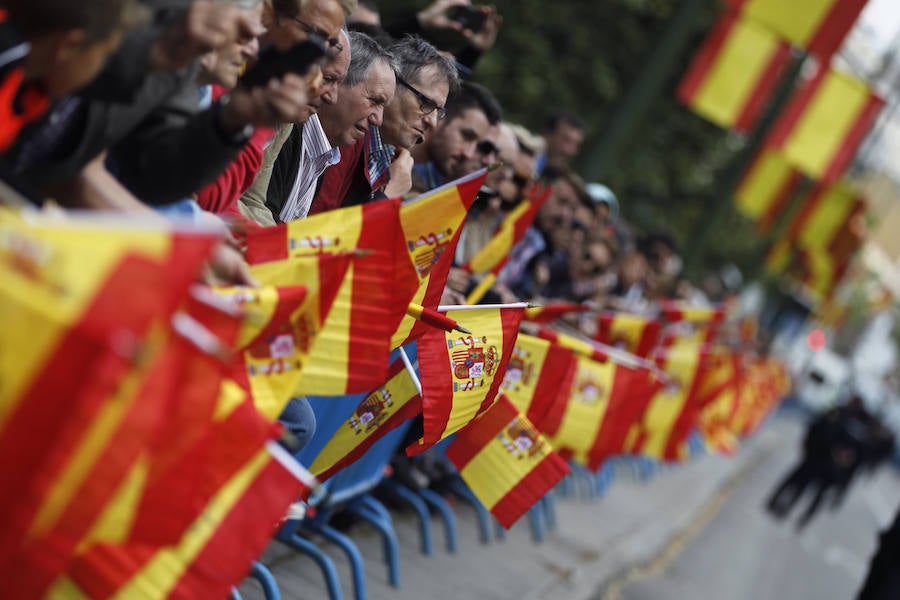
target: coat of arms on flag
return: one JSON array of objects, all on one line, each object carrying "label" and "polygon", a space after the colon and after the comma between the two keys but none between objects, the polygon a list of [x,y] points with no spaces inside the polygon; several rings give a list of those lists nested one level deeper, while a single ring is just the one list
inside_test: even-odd
[{"label": "coat of arms on flag", "polygon": [[447,450],[447,455],[459,470],[462,477],[481,501],[504,527],[508,528],[567,474],[570,469],[527,418],[521,415],[507,398],[501,395],[497,402],[484,414],[460,432]]},{"label": "coat of arms on flag", "polygon": [[408,449],[409,453],[419,453],[463,427],[494,402],[510,358],[523,312],[522,308],[487,308],[483,309],[447,311],[447,315],[472,332],[469,336],[435,329],[425,333],[419,343],[419,355],[423,392],[424,435],[422,440]]}]

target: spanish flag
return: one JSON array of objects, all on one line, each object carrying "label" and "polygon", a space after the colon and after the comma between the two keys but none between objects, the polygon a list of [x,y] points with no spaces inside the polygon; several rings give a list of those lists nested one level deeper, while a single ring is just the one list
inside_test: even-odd
[{"label": "spanish flag", "polygon": [[694,339],[676,339],[671,347],[658,357],[669,380],[666,385],[655,394],[643,415],[643,419],[632,427],[627,444],[629,451],[661,459],[678,460],[685,458],[683,444],[690,429],[695,423],[691,416],[696,415],[695,398],[695,384],[701,361],[701,345]]},{"label": "spanish flag", "polygon": [[[3,540],[0,544],[0,580],[7,582],[15,579],[20,591],[14,597],[38,597],[63,569],[76,544],[113,490],[117,479],[122,477],[145,444],[152,425],[158,420],[162,402],[155,398],[141,400],[139,391],[149,376],[168,374],[155,371],[164,333],[152,333],[144,349],[150,357],[150,364],[129,364],[128,358],[116,355],[107,345],[105,355],[96,353],[96,342],[71,333],[64,336],[58,349],[65,353],[52,356],[60,366],[60,382],[71,381],[71,389],[52,390],[56,383],[34,385],[10,415],[0,435],[0,445],[11,462],[2,475],[4,486],[0,496],[6,518]],[[141,273],[138,262],[123,261],[130,275]],[[110,291],[123,291],[114,279],[108,279]],[[37,337],[43,333],[35,322],[31,333]],[[46,539],[55,540],[51,550],[43,546]],[[136,332],[126,326],[120,330],[123,335]],[[79,373],[67,373],[69,368],[85,368]],[[43,373],[38,381],[55,380]],[[120,294],[114,301],[121,302],[127,295]],[[43,392],[55,392],[58,396],[45,396]]]},{"label": "spanish flag", "polygon": [[768,29],[752,19],[745,18],[727,11],[719,20],[695,56],[677,91],[679,100],[703,117],[724,128],[745,132],[751,131],[772,94],[790,57],[790,45]]},{"label": "spanish flag", "polygon": [[409,446],[406,452],[410,455],[419,454],[463,427],[488,409],[495,400],[512,353],[523,312],[521,308],[484,309],[448,311],[447,315],[473,333],[467,335],[430,328],[420,339],[418,348],[422,389],[423,424],[424,434],[420,441]]},{"label": "spanish flag", "polygon": [[[241,396],[221,397],[212,419],[189,419],[189,423],[171,423],[152,418],[150,424],[134,419],[122,425],[110,446],[112,451],[94,461],[78,494],[72,497],[52,524],[38,515],[28,541],[13,563],[15,577],[3,579],[14,582],[15,589],[7,591],[18,597],[35,597],[48,590],[48,596],[82,597],[69,590],[70,582],[63,574],[74,575],[83,557],[108,551],[135,564],[115,565],[123,572],[103,573],[85,580],[88,585],[100,584],[102,577],[109,574],[126,579],[139,570],[140,564],[163,547],[174,544],[197,531],[198,516],[208,529],[211,523],[204,510],[259,452],[280,429],[259,415],[241,392]],[[173,458],[165,442],[177,447],[184,432],[194,441],[187,450]],[[166,574],[157,569],[142,586],[165,582]],[[123,476],[112,479],[111,465],[132,466]],[[139,405],[165,405],[162,399],[143,397]],[[221,574],[240,580],[241,571],[229,572],[226,564]],[[257,527],[267,525],[264,515],[258,514]],[[290,498],[279,501],[283,512]],[[252,534],[242,541],[254,544]],[[241,558],[248,564],[256,555]],[[133,458],[135,448],[141,454]],[[194,398],[179,399],[188,403]],[[157,432],[147,436],[148,430]],[[255,489],[253,493],[266,493]]]},{"label": "spanish flag", "polygon": [[777,221],[778,216],[787,210],[790,202],[797,192],[804,177],[780,152],[766,145],[756,156],[745,173],[735,193],[735,204],[742,213],[755,222],[758,230],[763,233],[768,233]]},{"label": "spanish flag", "polygon": [[[79,539],[77,552],[81,553],[93,545],[106,543],[163,546],[176,543],[214,495],[264,445],[279,434],[280,426],[261,416],[253,407],[245,391],[223,379],[212,414],[174,414],[171,421],[160,421],[155,424],[153,433],[127,475],[114,482],[114,494],[98,504],[104,510],[97,519],[87,521],[83,526],[91,528]],[[176,398],[186,404],[198,398]],[[93,479],[92,485],[97,486],[100,479]]]},{"label": "spanish flag", "polygon": [[[803,282],[814,294],[819,301],[827,299],[845,274],[849,266],[852,254],[859,246],[844,249],[851,253],[847,255],[833,254],[831,248],[820,248],[816,247],[808,249],[805,254],[807,265],[807,277]],[[849,238],[854,239],[851,233],[846,233]],[[844,237],[842,233],[838,237]],[[862,242],[856,238],[856,242]]]},{"label": "spanish flag", "polygon": [[243,322],[240,312],[219,301],[209,288],[197,285],[192,289],[190,295],[171,321],[174,334],[167,349],[168,363],[161,366],[162,375],[156,382],[167,381],[168,388],[160,388],[157,383],[156,397],[163,399],[159,423],[148,443],[149,452],[152,456],[152,471],[147,477],[152,480],[179,460],[205,433],[216,412],[224,381],[231,376],[237,357],[232,351]]},{"label": "spanish flag", "polygon": [[548,198],[552,190],[548,188],[542,189],[535,185],[530,191],[528,197],[520,202],[517,206],[506,215],[492,238],[463,268],[472,273],[484,273],[494,271],[501,262],[505,262],[512,249],[523,237],[533,222],[540,208]]},{"label": "spanish flag", "polygon": [[[681,347],[675,352],[680,353],[687,351],[689,357],[680,357],[673,362],[665,355],[666,364],[672,366],[667,368],[668,373],[676,372],[676,381],[685,382],[683,389],[685,398],[680,411],[670,428],[663,458],[667,460],[681,460],[685,459],[686,443],[692,431],[698,427],[700,410],[702,406],[698,393],[699,386],[708,367],[710,351],[709,344],[705,342],[698,344],[689,338],[681,341]],[[685,370],[685,362],[689,364],[694,361],[691,372]],[[694,379],[688,380],[692,374]]]},{"label": "spanish flag", "polygon": [[809,284],[822,298],[828,298],[849,269],[853,256],[862,246],[865,240],[865,203],[860,201],[852,213],[846,225],[835,236],[823,253],[823,268],[819,271],[820,275]]},{"label": "spanish flag", "polygon": [[769,247],[764,260],[765,271],[772,275],[781,275],[786,271],[792,262],[794,257],[794,250],[791,242],[786,237],[776,241]]},{"label": "spanish flag", "polygon": [[[239,422],[230,417],[220,425],[214,422],[216,388],[228,371],[218,352],[209,353],[212,348],[227,347],[227,340],[212,340],[213,334],[196,321],[193,332],[177,319],[173,319],[174,330],[163,350],[140,375],[142,381],[127,381],[92,420],[80,420],[76,410],[66,416],[85,431],[84,438],[43,498],[36,503],[36,513],[19,552],[11,563],[3,563],[3,570],[16,573],[16,597],[38,596],[64,571],[74,555],[98,540],[135,540],[141,543],[171,543],[178,540],[220,483],[232,475],[241,463],[276,433],[275,425],[259,416],[248,402]],[[227,330],[236,335],[237,323],[227,323]]]},{"label": "spanish flag", "polygon": [[303,495],[315,484],[314,479],[282,449],[272,442],[244,462],[238,472],[228,479],[176,543],[161,548],[150,545],[102,543],[92,546],[74,561],[66,577],[59,579],[49,593],[50,597],[83,598],[211,598],[226,597],[232,587],[245,577],[253,561],[262,553],[290,502]]},{"label": "spanish flag", "polygon": [[726,314],[726,307],[723,305],[711,307],[698,307],[684,301],[669,299],[661,299],[659,302],[661,313],[665,320],[670,323],[678,323],[685,322],[704,325],[713,325],[722,321]]},{"label": "spanish flag", "polygon": [[544,324],[548,324],[554,321],[558,318],[564,315],[576,312],[583,312],[590,311],[591,307],[584,304],[562,303],[552,303],[539,306],[533,306],[526,309],[524,319],[535,323]]},{"label": "spanish flag", "polygon": [[593,344],[578,337],[564,333],[558,332],[547,327],[542,327],[538,332],[538,336],[542,339],[547,340],[574,351],[578,355],[600,362],[605,362],[609,360],[609,356],[604,352],[595,348]]},{"label": "spanish flag", "polygon": [[466,299],[467,304],[477,304],[494,285],[497,279],[509,261],[512,250],[524,237],[540,208],[552,192],[552,188],[540,188],[536,185],[531,189],[529,199],[521,203],[510,215],[514,220],[506,227],[507,220],[501,227],[497,234],[479,254],[475,256],[465,268],[471,272],[478,273],[478,269],[492,265],[475,288],[469,294]]},{"label": "spanish flag", "polygon": [[790,225],[785,240],[775,246],[770,254],[770,265],[774,272],[784,272],[804,284],[820,298],[827,297],[843,275],[853,254],[860,246],[865,234],[865,203],[845,181],[830,185],[824,183],[817,186]]},{"label": "spanish flag", "polygon": [[[240,402],[232,408],[226,403],[238,398],[228,396],[232,391],[227,389],[220,397],[217,413],[205,423],[198,421],[191,423],[195,432],[193,443],[176,456],[168,454],[169,462],[165,464],[155,447],[151,447],[145,456],[147,470],[145,483],[133,515],[131,528],[127,537],[129,541],[162,545],[176,543],[214,495],[266,442],[277,437],[280,431],[279,426],[260,415],[249,401]],[[165,442],[178,443],[174,436],[161,432],[155,439],[156,447]],[[133,472],[134,477],[144,476],[142,471]],[[117,506],[126,515],[129,511],[123,506]],[[183,423],[182,430],[189,430]],[[104,538],[95,534],[94,538]]]},{"label": "spanish flag", "polygon": [[542,432],[544,423],[551,411],[556,405],[567,401],[577,365],[573,351],[540,338],[519,333],[499,391]]},{"label": "spanish flag", "polygon": [[[157,419],[160,403],[137,403],[138,392],[166,346],[168,321],[216,240],[211,236],[140,227],[127,220],[110,221],[122,225],[122,230],[89,222],[48,222],[32,214],[24,221],[10,212],[0,214],[0,236],[5,241],[0,248],[0,303],[4,320],[0,357],[5,382],[0,391],[0,448],[10,461],[0,477],[0,505],[9,520],[0,547],[0,566],[5,569],[10,558],[19,554],[25,541],[42,535],[57,525],[72,498],[80,498],[90,471],[120,437],[122,424],[144,422],[142,432]],[[132,446],[145,438],[136,435],[134,440],[122,439],[122,457],[101,467],[113,481],[128,469]],[[88,511],[97,508],[81,503]]]},{"label": "spanish flag", "polygon": [[[427,308],[437,308],[452,264],[460,234],[468,212],[488,173],[482,169],[404,203],[401,209],[400,218],[409,258],[418,278],[418,287],[411,301]],[[391,338],[391,348],[397,348],[416,339],[431,327],[409,316],[405,316]]]},{"label": "spanish flag", "polygon": [[417,416],[421,411],[421,399],[410,373],[406,370],[402,361],[396,360],[392,365],[388,380],[370,393],[363,396],[345,422],[332,436],[315,458],[308,469],[321,481],[327,480],[338,471],[358,460],[373,444],[407,420]]},{"label": "spanish flag", "polygon": [[749,435],[758,428],[772,410],[777,406],[779,402],[790,390],[791,382],[787,371],[783,364],[775,359],[769,358],[755,360],[746,370],[742,385],[742,401],[734,420],[734,429],[741,436]]},{"label": "spanish flag", "polygon": [[568,466],[527,419],[519,413],[511,402],[501,395],[497,402],[480,417],[459,433],[447,449],[447,454],[473,492],[503,527],[508,529],[539,500],[562,480],[569,471]]},{"label": "spanish flag", "polygon": [[628,435],[633,425],[640,422],[651,400],[663,388],[663,383],[657,375],[644,368],[631,369],[617,365],[614,380],[614,384],[601,426],[589,451],[587,465],[590,470],[597,471],[607,459],[612,456],[625,453]]},{"label": "spanish flag", "polygon": [[710,358],[710,365],[703,375],[698,387],[699,427],[707,447],[721,454],[732,455],[737,451],[738,442],[734,428],[734,419],[741,402],[741,384],[743,377],[741,365],[742,355],[723,348],[717,348]]},{"label": "spanish flag", "polygon": [[564,453],[565,457],[571,457],[581,464],[587,465],[588,455],[599,434],[613,390],[617,367],[613,362],[601,363],[582,356],[578,356],[576,369],[562,421],[558,429],[547,433],[553,447]]},{"label": "spanish flag", "polygon": [[262,266],[269,270],[267,277],[273,274],[272,269],[290,271],[289,277],[273,277],[273,279],[286,279],[295,284],[278,287],[270,285],[259,288],[221,288],[216,292],[247,313],[238,344],[242,359],[232,377],[250,391],[257,409],[272,419],[277,418],[287,403],[301,389],[304,369],[310,364],[318,336],[322,333],[327,318],[350,265],[352,256],[345,254],[298,257],[285,262],[268,263]]},{"label": "spanish flag", "polygon": [[818,56],[823,62],[827,63],[840,46],[866,4],[867,0],[795,0],[788,2],[781,0],[726,0],[726,4],[735,10],[740,11],[743,16],[756,21],[780,36]]},{"label": "spanish flag", "polygon": [[782,153],[786,159],[809,177],[831,183],[839,179],[849,165],[884,104],[884,100],[878,96],[863,82],[834,69],[822,67],[815,76],[800,85],[774,127],[768,143]]},{"label": "spanish flag", "polygon": [[598,315],[596,341],[625,350],[630,353],[644,358],[648,357],[657,343],[661,327],[661,323],[656,319],[645,316],[620,312],[605,312]]},{"label": "spanish flag", "polygon": [[410,264],[401,229],[399,200],[386,200],[323,213],[276,227],[253,230],[248,234],[246,255],[254,273],[264,282],[275,285],[296,285],[296,282],[271,280],[262,275],[278,263],[300,257],[323,254],[358,253],[347,273],[306,364],[298,391],[323,395],[340,395],[367,392],[385,381],[389,364],[390,338],[405,314],[417,284],[417,278]]},{"label": "spanish flag", "polygon": [[819,184],[813,191],[791,224],[787,234],[788,239],[803,247],[828,247],[855,214],[864,208],[864,202],[846,181],[833,184]]}]

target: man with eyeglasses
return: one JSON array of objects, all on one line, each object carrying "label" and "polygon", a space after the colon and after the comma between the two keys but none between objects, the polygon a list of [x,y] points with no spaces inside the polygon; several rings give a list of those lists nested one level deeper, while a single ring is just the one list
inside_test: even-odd
[{"label": "man with eyeglasses", "polygon": [[492,140],[489,147],[481,142],[492,139],[502,115],[499,103],[487,88],[471,82],[464,82],[458,93],[451,97],[447,105],[447,114],[424,144],[416,148],[413,153],[416,164],[413,170],[413,191],[424,192],[435,188],[446,182],[463,176],[475,170],[479,164],[489,164],[496,161],[496,145]]},{"label": "man with eyeglasses", "polygon": [[326,171],[317,195],[310,210],[310,215],[350,205],[360,204],[381,198],[402,196],[410,190],[411,182],[412,158],[409,151],[434,130],[450,91],[458,86],[458,76],[454,64],[429,43],[418,37],[408,36],[390,45],[389,50],[398,66],[395,98],[385,107],[381,127],[371,126],[364,138],[351,147],[341,148],[341,162]]}]

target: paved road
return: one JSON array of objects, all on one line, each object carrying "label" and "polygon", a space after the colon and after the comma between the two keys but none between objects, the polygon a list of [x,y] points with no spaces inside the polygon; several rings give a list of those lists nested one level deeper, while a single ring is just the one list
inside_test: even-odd
[{"label": "paved road", "polygon": [[607,590],[606,599],[636,600],[659,599],[723,599],[736,600],[766,598],[807,599],[848,599],[854,597],[866,572],[868,560],[875,548],[877,530],[888,523],[900,500],[900,479],[894,470],[882,469],[874,478],[858,482],[837,512],[823,511],[801,534],[795,531],[793,522],[775,522],[762,509],[765,499],[795,458],[783,452],[775,452],[758,465],[729,492],[723,493],[724,503],[709,523],[694,526],[696,536],[659,558],[631,583],[625,582],[620,595]]},{"label": "paved road", "polygon": [[[451,555],[444,547],[443,528],[437,520],[430,522],[435,546],[432,557],[421,555],[417,523],[410,513],[393,512],[400,544],[401,588],[387,585],[380,538],[367,526],[356,527],[350,535],[364,556],[369,600],[527,600],[688,599],[693,600],[850,598],[862,579],[879,520],[887,523],[900,499],[900,479],[891,471],[882,473],[874,484],[852,490],[841,513],[825,514],[798,538],[789,527],[777,527],[760,511],[765,496],[791,462],[803,428],[793,419],[777,418],[744,444],[737,457],[702,456],[684,465],[664,469],[646,482],[621,472],[603,498],[556,497],[559,527],[541,545],[533,542],[527,518],[516,524],[503,541],[480,544],[473,510],[457,503],[459,551]],[[328,600],[321,573],[310,559],[274,542],[263,559],[275,574],[285,600]],[[347,560],[332,544],[318,543],[336,563],[346,600],[353,597]],[[637,581],[623,580],[621,574],[633,574],[634,566],[648,564],[666,567]],[[255,583],[247,582],[240,588],[245,600],[259,600],[263,597]],[[624,593],[612,597],[609,591],[621,589],[624,583]],[[721,511],[708,508],[721,499]]]}]

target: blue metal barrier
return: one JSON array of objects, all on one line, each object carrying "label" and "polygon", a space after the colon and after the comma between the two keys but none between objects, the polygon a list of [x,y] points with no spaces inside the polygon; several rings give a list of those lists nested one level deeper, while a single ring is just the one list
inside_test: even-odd
[{"label": "blue metal barrier", "polygon": [[[310,556],[316,561],[323,573],[331,600],[342,600],[342,594],[332,560],[302,534],[316,534],[339,547],[345,554],[350,564],[356,600],[366,600],[367,596],[363,558],[356,546],[350,538],[332,527],[329,522],[333,515],[344,509],[373,526],[383,537],[388,581],[394,586],[399,586],[399,553],[397,540],[392,521],[386,509],[367,494],[382,482],[386,466],[406,435],[411,422],[407,422],[374,443],[359,460],[339,471],[322,485],[326,493],[315,505],[314,515],[300,521],[287,524],[280,530],[277,539]],[[366,394],[336,397],[308,397],[317,421],[316,434],[311,442],[295,456],[303,465],[310,465],[341,426],[345,424]]]}]

